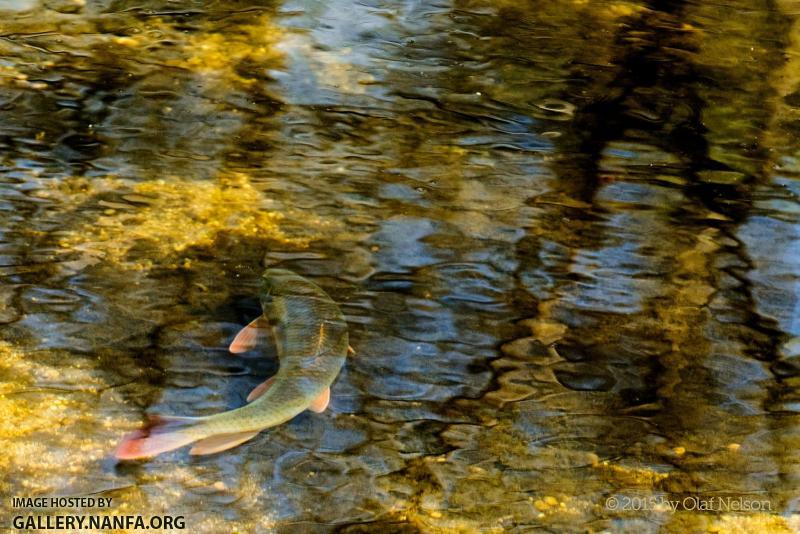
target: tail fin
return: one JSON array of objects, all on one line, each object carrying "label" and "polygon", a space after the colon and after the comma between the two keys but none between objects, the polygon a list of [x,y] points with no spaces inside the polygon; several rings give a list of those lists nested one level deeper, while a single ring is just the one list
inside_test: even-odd
[{"label": "tail fin", "polygon": [[143,428],[132,433],[125,437],[115,451],[116,459],[127,460],[151,457],[180,447],[202,438],[193,432],[188,432],[203,418],[150,415],[148,423]]}]

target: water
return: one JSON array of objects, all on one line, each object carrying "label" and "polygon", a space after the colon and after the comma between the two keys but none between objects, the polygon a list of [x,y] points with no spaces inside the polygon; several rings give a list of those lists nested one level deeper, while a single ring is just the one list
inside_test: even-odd
[{"label": "water", "polygon": [[[210,1],[31,0],[3,2],[0,69],[0,228],[1,412],[3,527],[15,516],[59,512],[10,509],[9,496],[112,496],[111,510],[61,509],[61,513],[180,515],[197,532],[524,532],[538,530],[577,532],[791,532],[800,530],[800,310],[798,117],[800,12],[795,2],[422,1]],[[202,415],[236,407],[277,365],[273,346],[234,357],[225,350],[236,331],[258,314],[257,279],[265,264],[294,270],[321,284],[344,309],[355,351],[335,384],[330,411],[300,416],[229,452],[192,458],[185,449],[142,463],[116,463],[110,455],[122,435],[140,426],[145,413]],[[722,498],[750,505],[742,514],[722,506]]]}]

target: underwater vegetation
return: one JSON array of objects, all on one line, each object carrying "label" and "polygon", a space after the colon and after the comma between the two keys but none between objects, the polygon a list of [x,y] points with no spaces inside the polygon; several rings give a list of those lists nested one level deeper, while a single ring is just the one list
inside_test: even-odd
[{"label": "underwater vegetation", "polygon": [[[280,227],[285,215],[269,209],[269,203],[243,174],[228,175],[209,182],[192,182],[180,179],[124,184],[115,179],[72,180],[61,183],[56,194],[43,190],[40,197],[71,196],[66,202],[75,201],[77,196],[70,194],[78,189],[77,198],[94,199],[95,206],[101,209],[95,218],[72,230],[58,232],[58,246],[70,253],[80,252],[84,258],[70,261],[82,266],[102,261],[123,267],[145,269],[157,264],[161,268],[191,267],[188,249],[202,249],[209,254],[224,240],[232,241],[254,239],[284,243],[300,249],[307,247],[310,237],[289,237]],[[119,201],[97,200],[100,193],[111,193]],[[313,236],[314,228],[310,224],[305,233]]]}]

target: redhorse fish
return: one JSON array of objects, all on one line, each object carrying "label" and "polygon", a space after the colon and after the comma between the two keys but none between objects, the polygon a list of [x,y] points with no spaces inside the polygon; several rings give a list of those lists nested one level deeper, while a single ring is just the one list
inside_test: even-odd
[{"label": "redhorse fish", "polygon": [[124,460],[150,457],[193,443],[191,454],[199,455],[216,453],[236,446],[256,436],[261,430],[281,424],[308,409],[319,413],[325,410],[330,400],[330,387],[345,362],[349,346],[347,324],[338,306],[319,286],[287,269],[268,269],[263,273],[260,297],[263,314],[238,333],[228,349],[233,353],[243,352],[255,346],[260,330],[271,328],[281,363],[277,374],[255,388],[247,398],[249,404],[236,409],[205,417],[183,417],[151,415],[148,425],[123,439],[116,451],[116,457]]}]

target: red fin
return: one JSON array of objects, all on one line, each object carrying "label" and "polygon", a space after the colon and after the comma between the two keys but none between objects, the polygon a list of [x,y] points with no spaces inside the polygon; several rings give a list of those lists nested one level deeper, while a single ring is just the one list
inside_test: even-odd
[{"label": "red fin", "polygon": [[260,332],[265,327],[263,317],[261,315],[239,331],[229,346],[229,351],[235,354],[242,353],[252,349],[256,346]]},{"label": "red fin", "polygon": [[265,381],[254,388],[247,397],[247,402],[251,402],[262,395],[270,388],[274,381],[276,377],[271,377]]},{"label": "red fin", "polygon": [[330,400],[330,388],[326,388],[324,392],[322,393],[310,404],[309,409],[310,410],[316,413],[322,413],[326,409],[329,404]]},{"label": "red fin", "polygon": [[115,451],[116,459],[125,460],[151,457],[180,447],[192,442],[196,439],[190,432],[184,432],[197,422],[197,418],[160,416],[152,415],[147,425],[141,429],[134,432],[125,437]]},{"label": "red fin", "polygon": [[190,451],[191,455],[205,455],[220,452],[234,447],[256,436],[261,431],[257,430],[237,433],[223,434],[214,435],[198,441]]}]

